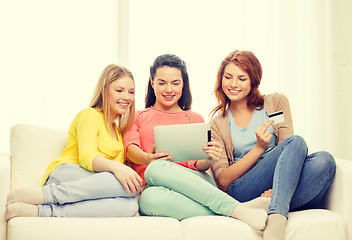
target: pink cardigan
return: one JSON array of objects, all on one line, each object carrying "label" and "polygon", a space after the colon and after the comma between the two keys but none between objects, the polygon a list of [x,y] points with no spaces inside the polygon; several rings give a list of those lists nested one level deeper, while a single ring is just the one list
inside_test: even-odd
[{"label": "pink cardigan", "polygon": [[[144,110],[137,112],[136,117],[134,123],[130,129],[126,132],[123,138],[125,149],[131,144],[134,144],[141,148],[145,152],[149,153],[152,149],[154,144],[154,126],[169,125],[183,124],[196,123],[200,123],[205,121],[201,115],[189,110],[175,113],[165,112],[151,107]],[[144,172],[147,166],[134,163],[132,163],[133,167],[140,176],[141,176],[145,184],[144,176]],[[196,161],[185,161],[183,162],[178,162],[176,163],[191,169],[199,170],[196,166]]]},{"label": "pink cardigan", "polygon": [[[211,120],[211,128],[212,140],[217,141],[221,146],[224,150],[220,159],[215,162],[212,166],[212,170],[216,181],[223,170],[230,166],[234,161],[233,156],[233,152],[234,146],[231,138],[229,126],[229,121],[227,111],[224,117],[222,114],[218,116]],[[291,112],[289,104],[287,97],[278,93],[267,95],[264,96],[264,107],[265,111],[269,114],[283,109],[284,115],[284,122],[276,125],[274,125],[274,133],[277,137],[277,145],[281,143],[286,138],[293,135],[293,126]]]}]

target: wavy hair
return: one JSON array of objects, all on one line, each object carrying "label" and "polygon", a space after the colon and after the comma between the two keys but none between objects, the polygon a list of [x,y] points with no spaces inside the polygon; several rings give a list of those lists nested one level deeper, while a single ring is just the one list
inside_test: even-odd
[{"label": "wavy hair", "polygon": [[211,112],[210,115],[213,116],[220,111],[223,116],[225,117],[226,111],[229,107],[231,102],[224,92],[222,88],[222,81],[224,73],[225,68],[229,63],[233,63],[248,74],[250,79],[251,90],[247,97],[247,106],[252,109],[255,108],[259,109],[263,108],[264,103],[264,99],[259,90],[259,86],[261,81],[262,75],[262,67],[259,61],[253,53],[249,51],[245,51],[235,50],[226,56],[225,58],[221,63],[217,72],[216,81],[213,94],[214,93],[217,100],[218,104]]},{"label": "wavy hair", "polygon": [[[103,70],[100,76],[95,89],[89,106],[98,110],[103,113],[104,117],[105,125],[109,133],[111,133],[110,129],[108,126],[107,120],[110,112],[110,108],[108,98],[108,90],[111,83],[122,78],[122,77],[127,76],[134,80],[132,73],[126,68],[115,64],[110,64]],[[122,137],[132,125],[134,120],[135,114],[135,102],[133,102],[131,106],[128,110],[126,114],[122,115],[117,115],[115,120],[118,124],[118,129]]]}]

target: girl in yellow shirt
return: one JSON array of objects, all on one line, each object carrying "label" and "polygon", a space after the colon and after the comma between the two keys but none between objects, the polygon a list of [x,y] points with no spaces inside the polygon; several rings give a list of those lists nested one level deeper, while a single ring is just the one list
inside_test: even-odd
[{"label": "girl in yellow shirt", "polygon": [[139,192],[143,181],[134,170],[124,164],[124,148],[122,138],[133,122],[135,113],[135,91],[133,75],[130,71],[123,67],[112,64],[106,67],[101,74],[91,101],[90,107],[77,114],[69,129],[66,146],[59,158],[50,164],[44,176],[42,188],[26,188],[16,189],[8,195],[6,218],[10,219],[17,216],[32,217],[36,216],[45,217],[107,217],[134,216],[138,210],[138,203],[135,197]]}]

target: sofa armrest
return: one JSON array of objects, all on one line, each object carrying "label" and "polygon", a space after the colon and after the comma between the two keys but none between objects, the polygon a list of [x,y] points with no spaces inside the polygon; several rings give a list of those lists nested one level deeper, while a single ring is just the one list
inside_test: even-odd
[{"label": "sofa armrest", "polygon": [[348,160],[339,158],[335,158],[336,162],[336,173],[335,177],[322,202],[322,207],[328,209],[341,215],[345,219],[347,223],[348,229],[351,239],[352,239],[352,189],[351,185],[352,181],[352,160]]},{"label": "sofa armrest", "polygon": [[6,154],[1,154],[0,152],[0,239],[6,239],[7,222],[5,218],[7,196],[10,190],[10,155]]}]

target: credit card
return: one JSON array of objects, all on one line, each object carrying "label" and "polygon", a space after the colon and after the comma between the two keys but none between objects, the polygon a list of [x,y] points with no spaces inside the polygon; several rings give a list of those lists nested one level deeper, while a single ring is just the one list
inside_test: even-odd
[{"label": "credit card", "polygon": [[282,109],[281,111],[275,112],[268,115],[269,116],[269,120],[274,120],[274,124],[278,124],[284,122],[284,117]]}]

